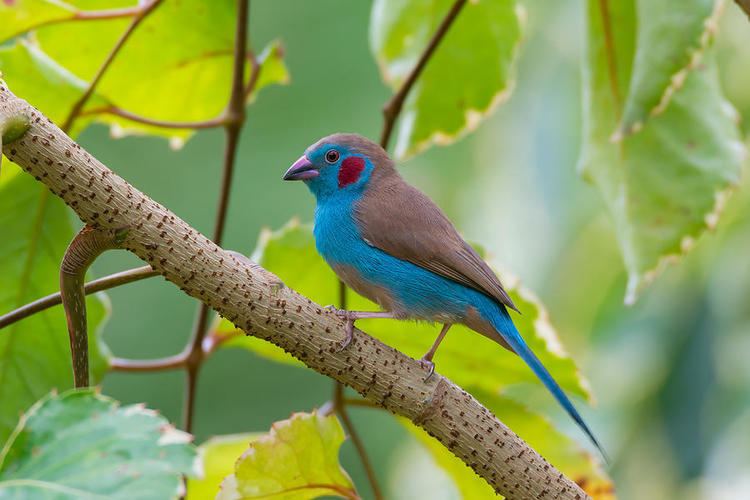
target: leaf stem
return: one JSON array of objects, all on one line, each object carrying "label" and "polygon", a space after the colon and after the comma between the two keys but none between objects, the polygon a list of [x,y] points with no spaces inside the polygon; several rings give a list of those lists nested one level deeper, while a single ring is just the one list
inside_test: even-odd
[{"label": "leaf stem", "polygon": [[405,100],[408,94],[427,64],[433,54],[466,3],[466,0],[456,0],[442,21],[412,70],[397,92],[387,101],[383,108],[384,121],[380,141],[380,145],[387,150],[395,123],[402,109]]},{"label": "leaf stem", "polygon": [[[213,240],[217,245],[221,245],[224,231],[240,133],[245,119],[244,108],[245,96],[251,94],[258,80],[259,67],[255,55],[251,57],[253,70],[247,88],[244,83],[245,66],[246,62],[247,28],[249,17],[249,0],[237,0],[237,17],[231,90],[229,101],[223,115],[226,121],[224,125],[226,139],[220,191],[214,225]],[[202,344],[207,332],[207,322],[209,314],[209,307],[201,302],[187,351],[186,366],[187,379],[183,413],[184,428],[188,433],[192,429],[195,395],[196,380],[205,355]]]}]

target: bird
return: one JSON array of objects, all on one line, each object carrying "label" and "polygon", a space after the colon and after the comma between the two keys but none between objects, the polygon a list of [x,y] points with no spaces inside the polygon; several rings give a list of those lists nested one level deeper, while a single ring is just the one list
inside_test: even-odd
[{"label": "bird", "polygon": [[453,324],[462,324],[492,340],[520,357],[607,460],[603,448],[566,394],[523,339],[510,316],[509,310],[519,312],[499,279],[479,255],[459,234],[454,226],[434,202],[402,178],[393,161],[381,146],[358,134],[336,133],[323,138],[308,147],[283,175],[283,180],[304,182],[316,199],[313,232],[317,251],[347,286],[380,306],[381,311],[335,311],[346,323],[346,337],[339,349],[345,349],[351,343],[355,321],[364,318],[384,318],[427,321],[443,325],[432,346],[419,361],[427,372],[426,380],[432,376],[435,366],[433,359],[438,348]]}]

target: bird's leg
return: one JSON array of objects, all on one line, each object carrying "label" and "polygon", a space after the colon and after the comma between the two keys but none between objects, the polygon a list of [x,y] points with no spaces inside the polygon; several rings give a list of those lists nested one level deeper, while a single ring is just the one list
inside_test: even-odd
[{"label": "bird's leg", "polygon": [[445,337],[452,324],[446,323],[444,325],[432,346],[424,356],[419,361],[422,366],[428,369],[428,374],[424,381],[426,382],[433,374],[436,366],[432,360],[435,354],[437,349]]},{"label": "bird's leg", "polygon": [[353,336],[354,322],[360,319],[371,319],[375,318],[386,319],[396,319],[393,313],[389,311],[356,311],[340,310],[334,308],[334,311],[337,316],[345,320],[346,323],[345,328],[346,337],[338,349],[339,352],[347,347],[351,343]]}]

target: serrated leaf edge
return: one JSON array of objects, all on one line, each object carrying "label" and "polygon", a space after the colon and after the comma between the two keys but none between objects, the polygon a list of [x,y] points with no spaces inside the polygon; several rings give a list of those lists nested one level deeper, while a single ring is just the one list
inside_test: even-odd
[{"label": "serrated leaf edge", "polygon": [[622,121],[610,138],[611,142],[616,143],[621,142],[626,138],[641,131],[649,118],[660,115],[666,110],[673,96],[684,84],[690,72],[699,67],[704,54],[711,44],[718,30],[718,22],[724,10],[725,0],[716,0],[713,12],[704,20],[704,29],[699,37],[697,48],[689,52],[689,61],[687,65],[680,69],[670,77],[669,83],[665,88],[657,104],[649,111],[647,116],[644,120],[640,120],[627,127]]},{"label": "serrated leaf edge", "polygon": [[[458,132],[454,133],[443,130],[436,130],[424,140],[415,143],[410,146],[404,145],[408,139],[403,135],[407,132],[403,121],[407,119],[402,116],[398,129],[395,153],[396,158],[400,160],[406,160],[424,151],[432,145],[447,146],[459,140],[476,130],[484,118],[492,114],[498,106],[507,101],[514,91],[516,82],[517,64],[521,47],[524,43],[527,18],[526,9],[520,4],[516,3],[514,8],[519,29],[519,37],[512,50],[509,78],[504,88],[495,93],[489,103],[484,109],[478,108],[467,108],[464,113],[464,124]],[[378,64],[386,81],[392,81],[392,78],[385,69],[385,63],[379,60]]]},{"label": "serrated leaf edge", "polygon": [[[739,185],[739,181],[732,181],[727,188],[715,191],[714,196],[714,206],[703,218],[705,225],[688,234],[683,235],[679,247],[679,251],[665,254],[660,257],[654,267],[641,272],[628,270],[628,278],[624,303],[627,307],[634,305],[643,289],[650,285],[670,264],[676,264],[695,246],[696,242],[707,230],[714,231],[727,201]],[[743,156],[747,153],[743,143],[742,148]]]}]

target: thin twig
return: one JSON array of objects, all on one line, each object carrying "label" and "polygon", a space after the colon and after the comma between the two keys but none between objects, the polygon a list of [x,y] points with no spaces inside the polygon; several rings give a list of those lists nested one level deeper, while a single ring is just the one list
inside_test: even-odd
[{"label": "thin twig", "polygon": [[405,99],[433,54],[439,44],[466,3],[466,0],[456,0],[455,2],[444,18],[411,72],[396,93],[389,100],[383,108],[384,122],[381,134],[380,144],[385,149],[387,149],[393,129],[395,123],[402,109]]},{"label": "thin twig", "polygon": [[358,454],[364,468],[374,496],[375,500],[382,500],[383,496],[375,472],[364,445],[349,416],[346,407],[346,400],[344,397],[344,386],[340,383],[336,382],[334,393],[333,404],[334,410],[342,422],[345,429],[352,441]]},{"label": "thin twig", "polygon": [[[87,295],[128,284],[134,282],[159,275],[160,274],[148,265],[113,274],[91,281],[85,284],[84,289],[85,294]],[[61,304],[61,294],[58,292],[46,296],[27,304],[4,315],[0,316],[0,330],[18,321],[57,305]]]},{"label": "thin twig", "polygon": [[[237,0],[237,18],[231,91],[229,101],[224,114],[226,118],[225,129],[226,140],[221,185],[214,226],[213,240],[217,245],[221,244],[223,236],[240,133],[245,119],[244,113],[245,93],[251,93],[258,79],[257,61],[253,63],[253,70],[247,91],[244,82],[246,60],[247,28],[249,13],[249,0]],[[190,432],[192,428],[196,381],[201,365],[205,357],[202,344],[206,334],[209,308],[205,303],[201,303],[193,328],[187,356],[186,372],[187,377],[183,416],[185,430]]]},{"label": "thin twig", "polygon": [[177,129],[205,129],[214,128],[226,125],[226,119],[223,113],[215,118],[199,121],[186,121],[182,122],[156,119],[142,116],[123,109],[116,106],[109,106],[102,108],[92,109],[81,114],[86,115],[107,114],[117,116],[138,123],[162,128]]},{"label": "thin twig", "polygon": [[130,24],[111,50],[84,92],[74,104],[68,116],[61,127],[63,131],[68,132],[86,103],[93,94],[97,86],[110,67],[115,58],[135,30],[146,17],[157,7],[161,4],[161,0],[153,0],[143,5],[134,15]]},{"label": "thin twig", "polygon": [[135,360],[120,358],[112,358],[110,361],[110,368],[115,371],[132,372],[153,372],[170,370],[184,367],[186,363],[186,359],[185,354],[181,353],[169,357],[147,360]]}]

